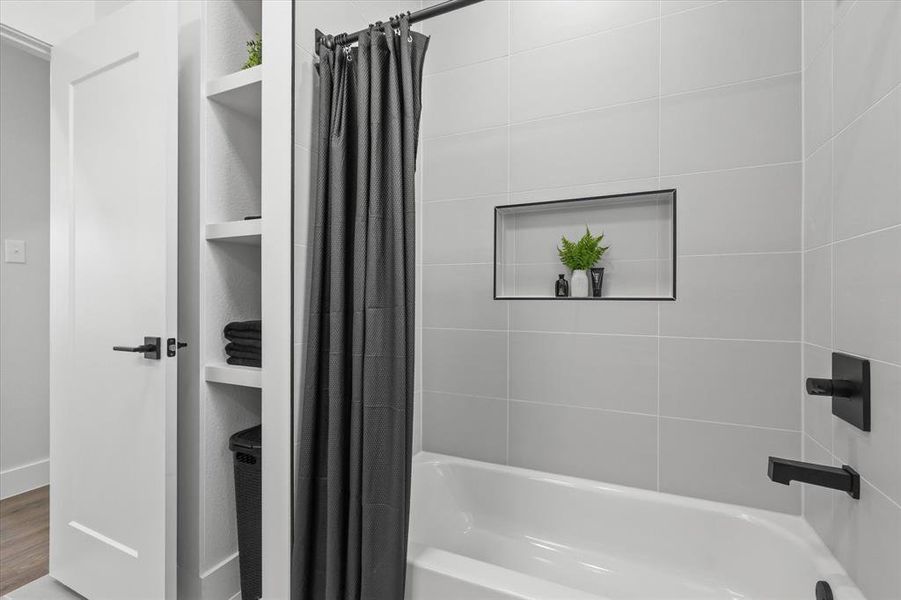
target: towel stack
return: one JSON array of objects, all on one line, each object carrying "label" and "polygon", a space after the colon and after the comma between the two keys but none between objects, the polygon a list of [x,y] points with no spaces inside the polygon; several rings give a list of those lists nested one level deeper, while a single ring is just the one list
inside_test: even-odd
[{"label": "towel stack", "polygon": [[237,321],[229,323],[225,326],[224,335],[229,342],[225,347],[225,351],[228,356],[227,363],[233,365],[256,367],[261,367],[262,356],[261,351],[261,320],[252,320],[250,321]]}]

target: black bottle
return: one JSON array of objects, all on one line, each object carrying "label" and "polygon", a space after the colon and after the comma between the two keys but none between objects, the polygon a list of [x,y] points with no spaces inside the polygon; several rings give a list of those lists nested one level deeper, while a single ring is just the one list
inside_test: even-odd
[{"label": "black bottle", "polygon": [[569,297],[569,282],[565,278],[565,274],[559,274],[558,279],[555,283],[555,297]]}]

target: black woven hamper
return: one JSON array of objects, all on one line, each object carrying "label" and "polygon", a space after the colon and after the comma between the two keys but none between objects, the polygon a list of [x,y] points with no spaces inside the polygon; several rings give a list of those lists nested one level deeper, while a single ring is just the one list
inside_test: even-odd
[{"label": "black woven hamper", "polygon": [[262,560],[261,537],[262,522],[261,481],[262,469],[261,426],[257,426],[232,434],[228,448],[234,453],[234,470],[241,593],[242,600],[259,600],[262,595],[262,585],[261,568]]}]

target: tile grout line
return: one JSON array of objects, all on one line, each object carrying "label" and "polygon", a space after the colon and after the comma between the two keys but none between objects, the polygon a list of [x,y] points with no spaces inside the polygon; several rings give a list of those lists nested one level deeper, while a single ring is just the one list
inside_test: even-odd
[{"label": "tile grout line", "polygon": [[[661,491],[661,458],[662,454],[661,441],[661,363],[661,307],[659,302],[655,308],[656,318],[656,375],[657,379],[656,400],[656,491]],[[657,187],[662,189],[662,102],[663,42],[663,4],[661,0],[658,3],[658,88],[657,159]],[[679,253],[677,247],[676,254],[672,259],[678,268]],[[678,230],[673,234],[679,239]],[[658,256],[659,254],[659,230],[658,232]],[[671,285],[675,286],[677,282],[673,281]],[[678,217],[674,213],[674,218]]]},{"label": "tile grout line", "polygon": [[[829,456],[832,461],[836,463],[843,463],[847,464],[848,462],[826,448],[810,434],[805,432],[804,437],[816,445]],[[873,484],[874,483],[860,474],[860,479],[886,499],[897,508],[901,511],[901,503],[897,502],[889,495],[879,487]]]},{"label": "tile grout line", "polygon": [[[511,333],[538,335],[542,334],[553,335],[566,335],[600,337],[615,337],[653,339],[657,338],[687,341],[701,341],[772,344],[804,344],[800,340],[794,339],[781,340],[777,339],[733,338],[724,338],[697,336],[658,335],[654,332],[646,333],[596,332],[549,330],[534,330],[510,328]],[[424,326],[423,331],[435,331],[473,333],[505,333],[505,328],[490,329],[478,328]],[[886,363],[893,366],[900,366],[893,363]],[[876,362],[885,362],[877,359]],[[547,301],[553,301],[549,297]]]},{"label": "tile grout line", "polygon": [[[721,3],[726,0],[718,0],[707,5],[692,7],[670,13],[662,16],[662,11],[658,10],[658,16],[645,19],[606,29],[603,29],[572,37],[538,45],[513,52],[510,45],[512,37],[508,37],[508,45],[507,56],[510,57],[528,53],[571,42],[583,40],[591,37],[603,35],[628,29],[686,13],[701,10]],[[475,60],[464,64],[457,65],[426,73],[424,78],[451,72],[475,65],[482,64],[503,58],[504,54]],[[512,31],[512,16],[508,10],[508,32]]]},{"label": "tile grout line", "polygon": [[[566,112],[539,116],[510,123],[511,127],[517,127],[559,119],[616,109],[694,94],[700,94],[729,88],[762,83],[776,79],[794,77],[801,75],[802,71],[791,71],[732,83],[723,84],[690,90],[641,98]],[[432,136],[424,137],[425,141],[433,142],[439,140],[499,130],[507,125],[501,124]]]},{"label": "tile grout line", "polygon": [[[566,190],[580,188],[587,188],[595,186],[610,186],[641,181],[654,180],[656,176],[650,175],[622,179],[604,180],[566,185],[533,188],[511,191],[510,196],[534,194],[559,190]],[[662,175],[661,179],[672,179],[700,175],[717,174],[754,169],[761,169],[799,165],[803,164],[803,158],[799,160],[736,166],[717,169],[671,173]],[[500,191],[486,193],[422,200],[427,203],[453,202],[483,199],[506,195]],[[532,202],[527,201],[522,203],[528,204]],[[533,202],[542,202],[541,199]]]},{"label": "tile grout line", "polygon": [[[510,120],[511,112],[510,81],[511,77],[510,73],[512,32],[512,0],[506,2],[507,30],[506,81],[505,83],[506,103],[506,196],[508,203],[511,190],[511,149]],[[506,419],[506,445],[505,460],[506,464],[510,465],[510,369],[511,339],[510,330],[511,308],[509,301],[505,301],[506,307]],[[493,275],[496,280],[497,275],[496,270]],[[495,245],[497,233],[494,232]],[[514,268],[514,279],[516,273]]]},{"label": "tile grout line", "polygon": [[[800,236],[801,248],[806,248],[806,220],[807,210],[806,205],[807,171],[806,104],[806,86],[808,70],[805,41],[805,12],[803,4],[799,6],[801,13],[800,23],[801,57],[802,68],[800,89],[801,95],[801,116],[800,139],[802,151],[801,176],[801,203]],[[806,325],[806,282],[807,256],[805,251],[801,255],[800,289],[801,293],[800,316],[800,338],[802,342],[799,346],[801,379],[804,380],[806,372],[805,348],[803,342],[807,338]],[[801,435],[800,454],[802,462],[807,460],[804,439],[806,428],[806,399],[803,390],[799,393],[801,424],[800,422]],[[807,505],[807,498],[806,489],[802,485],[800,494],[801,498],[801,516],[806,519]]]},{"label": "tile grout line", "polygon": [[580,410],[604,412],[663,420],[665,419],[688,422],[708,424],[717,426],[743,428],[788,433],[804,433],[799,429],[790,429],[790,428],[703,419],[673,415],[657,415],[653,412],[642,412],[602,407],[580,405],[515,398],[510,398],[473,394],[463,392],[440,390],[423,389],[423,393],[430,393],[461,397],[478,400],[496,401],[508,403],[515,403]]}]

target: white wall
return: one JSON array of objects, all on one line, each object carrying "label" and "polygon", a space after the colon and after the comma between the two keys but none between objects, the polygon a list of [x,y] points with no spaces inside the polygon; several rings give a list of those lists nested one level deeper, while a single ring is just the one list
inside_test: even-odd
[{"label": "white wall", "polygon": [[805,216],[804,290],[805,298],[804,369],[806,377],[829,377],[833,350],[871,358],[872,432],[864,433],[831,415],[831,399],[805,396],[804,443],[805,459],[816,463],[853,466],[862,476],[861,500],[809,486],[804,491],[805,516],[871,600],[901,598],[901,451],[901,169],[901,2],[821,0],[805,2],[804,20],[805,158]]},{"label": "white wall", "polygon": [[17,239],[26,241],[27,262],[23,264],[0,262],[0,420],[0,497],[6,497],[47,484],[49,476],[49,391],[48,387],[49,301],[49,63],[0,40],[0,240]]},{"label": "white wall", "polygon": [[129,3],[132,0],[3,0],[0,4],[0,23],[52,46],[59,43],[101,18]]},{"label": "white wall", "polygon": [[51,45],[57,44],[81,29],[93,23],[95,19],[96,4],[105,2],[106,0],[45,0],[3,0],[0,4],[0,23],[13,28]]},{"label": "white wall", "polygon": [[[801,379],[801,7],[799,1],[673,2],[489,1],[422,24],[431,41],[426,60],[423,107],[423,303],[423,449],[669,492],[795,513],[801,510],[800,488],[774,485],[766,476],[767,456],[801,457],[801,406],[797,392]],[[572,302],[492,300],[492,210],[495,205],[660,189],[678,189],[678,299],[674,302]]]}]

